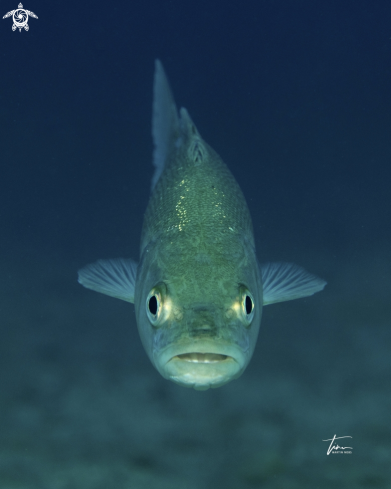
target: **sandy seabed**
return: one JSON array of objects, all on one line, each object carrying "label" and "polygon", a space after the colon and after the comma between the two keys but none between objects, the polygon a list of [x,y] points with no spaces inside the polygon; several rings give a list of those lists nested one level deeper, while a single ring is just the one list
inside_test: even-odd
[{"label": "sandy seabed", "polygon": [[[391,488],[391,338],[389,294],[390,288],[390,256],[384,253],[341,261],[319,259],[329,284],[323,293],[308,299],[265,308],[258,344],[251,364],[241,378],[219,389],[199,392],[177,386],[161,378],[149,362],[138,337],[133,306],[83,289],[75,281],[76,272],[81,263],[14,250],[11,257],[3,258],[0,304],[1,317],[0,372],[0,489],[217,489],[252,488],[282,489],[364,488]],[[351,453],[327,453],[330,437],[352,436],[339,441],[338,445],[352,447]]]}]

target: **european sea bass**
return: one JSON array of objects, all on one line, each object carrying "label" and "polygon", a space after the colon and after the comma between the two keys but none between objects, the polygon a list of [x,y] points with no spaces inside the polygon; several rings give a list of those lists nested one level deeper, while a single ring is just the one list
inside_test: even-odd
[{"label": "european sea bass", "polygon": [[141,239],[140,260],[138,264],[128,259],[100,260],[79,270],[79,282],[87,288],[134,303],[138,327],[142,342],[150,359],[162,376],[181,385],[201,390],[221,386],[241,375],[251,359],[259,331],[263,305],[308,296],[323,289],[326,282],[291,264],[281,263],[259,266],[257,262],[251,217],[244,197],[234,177],[219,156],[202,138],[186,110],[182,108],[178,114],[162,65],[157,59],[155,66],[152,132],[155,147],[153,160],[155,167],[150,200],[145,215]]}]

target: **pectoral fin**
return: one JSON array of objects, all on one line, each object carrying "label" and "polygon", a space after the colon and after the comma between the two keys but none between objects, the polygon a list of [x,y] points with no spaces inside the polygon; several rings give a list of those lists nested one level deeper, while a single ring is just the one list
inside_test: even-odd
[{"label": "pectoral fin", "polygon": [[286,263],[268,263],[261,266],[262,279],[263,285],[263,301],[264,305],[301,298],[312,295],[317,292],[322,291],[327,282],[309,273],[302,268],[294,264]]},{"label": "pectoral fin", "polygon": [[119,258],[117,259],[99,260],[82,268],[78,273],[78,282],[87,288],[107,295],[113,297],[133,303],[134,302],[135,286],[137,270],[137,263],[130,259],[125,259]]}]

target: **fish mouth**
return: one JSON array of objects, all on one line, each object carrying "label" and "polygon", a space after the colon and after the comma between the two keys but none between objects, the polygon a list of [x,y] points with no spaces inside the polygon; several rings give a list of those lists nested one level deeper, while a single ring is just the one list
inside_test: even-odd
[{"label": "fish mouth", "polygon": [[239,348],[229,345],[230,346],[216,348],[216,345],[207,344],[193,345],[195,343],[180,347],[173,346],[155,357],[155,365],[164,377],[180,385],[193,388],[197,390],[204,390],[215,387],[218,387],[241,375],[247,363],[246,356]]},{"label": "fish mouth", "polygon": [[177,359],[181,361],[196,363],[210,363],[223,362],[232,358],[227,355],[213,353],[209,353],[189,352],[190,353],[185,353],[174,356],[170,361]]}]

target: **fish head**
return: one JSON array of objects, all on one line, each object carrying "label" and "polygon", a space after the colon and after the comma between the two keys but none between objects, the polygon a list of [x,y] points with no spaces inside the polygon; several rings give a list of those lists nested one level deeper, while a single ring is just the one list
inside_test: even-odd
[{"label": "fish head", "polygon": [[235,263],[241,263],[241,267],[231,266],[235,261],[232,256],[217,263],[209,258],[207,253],[197,253],[192,257],[186,254],[186,258],[181,259],[181,255],[175,252],[168,253],[166,247],[155,244],[145,249],[138,271],[135,299],[136,316],[141,339],[150,360],[163,377],[183,386],[191,387],[200,390],[221,386],[241,375],[252,357],[260,325],[262,312],[262,282],[254,251],[243,249],[242,257]]}]

